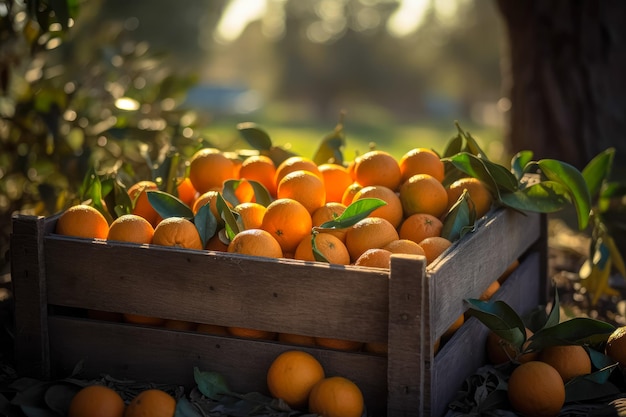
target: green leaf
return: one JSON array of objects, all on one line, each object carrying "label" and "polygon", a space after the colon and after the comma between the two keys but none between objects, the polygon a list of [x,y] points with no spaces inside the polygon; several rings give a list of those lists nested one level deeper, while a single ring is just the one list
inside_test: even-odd
[{"label": "green leaf", "polygon": [[444,150],[443,158],[447,158],[459,153],[463,151],[463,140],[462,135],[458,134],[451,138],[448,142]]},{"label": "green leaf", "polygon": [[529,338],[530,342],[529,348],[533,350],[540,350],[547,346],[566,345],[581,345],[588,344],[592,345],[606,341],[611,333],[615,330],[614,326],[605,322],[584,317],[577,317],[552,326],[541,329]]},{"label": "green leaf", "polygon": [[533,156],[533,152],[528,150],[524,150],[519,152],[513,156],[511,163],[511,169],[518,181],[522,179],[525,173],[525,168],[529,162],[531,162]]},{"label": "green leaf", "polygon": [[185,397],[182,397],[177,400],[175,412],[174,417],[204,417],[205,415],[201,413],[199,409],[194,406],[194,404]]},{"label": "green leaf", "polygon": [[207,397],[215,400],[219,399],[221,395],[226,394],[230,392],[226,379],[220,374],[216,372],[204,371],[200,371],[198,367],[194,367],[194,380],[200,392]]},{"label": "green leaf", "polygon": [[467,190],[464,190],[457,202],[453,205],[443,221],[443,226],[440,235],[452,242],[462,237],[467,233],[473,232],[476,218],[476,214],[474,205],[470,204],[471,199]]},{"label": "green leaf", "polygon": [[157,213],[164,219],[171,217],[183,217],[191,220],[194,216],[193,212],[186,204],[176,197],[162,191],[154,190],[146,190],[147,196],[150,203]]},{"label": "green leaf", "polygon": [[217,230],[217,220],[213,214],[208,203],[199,208],[196,214],[193,219],[193,222],[196,227],[201,238],[203,247],[207,247],[208,240],[214,236]]},{"label": "green leaf", "polygon": [[475,317],[504,340],[510,343],[521,351],[522,346],[526,340],[526,330],[524,322],[518,314],[507,304],[500,300],[486,302],[478,299],[468,299],[469,309],[467,313]]},{"label": "green leaf", "polygon": [[551,327],[557,325],[560,321],[560,304],[557,286],[553,284],[554,292],[553,303],[550,312],[547,317],[546,321],[543,328],[547,327]]},{"label": "green leaf", "polygon": [[319,228],[326,229],[341,229],[353,226],[355,224],[359,221],[367,217],[372,212],[378,208],[387,204],[385,201],[377,198],[362,198],[364,199],[359,199],[351,203],[344,211],[341,215],[334,219],[326,222],[319,226]]},{"label": "green leaf", "polygon": [[272,147],[272,142],[270,137],[267,132],[255,123],[251,122],[245,122],[237,124],[237,129],[242,137],[255,149],[262,151],[269,151]]},{"label": "green leaf", "polygon": [[260,204],[266,207],[273,201],[271,196],[267,189],[260,182],[253,180],[248,180],[253,189],[256,203]]},{"label": "green leaf", "polygon": [[603,399],[607,399],[607,401],[620,393],[620,389],[608,380],[610,375],[615,369],[617,365],[615,364],[597,371],[590,374],[577,377],[570,381],[565,385],[566,393],[565,403],[588,401],[599,401]]},{"label": "green leaf", "polygon": [[234,206],[241,204],[236,195],[236,189],[246,180],[238,179],[229,179],[224,182],[223,185],[222,195],[224,199]]},{"label": "green leaf", "polygon": [[492,193],[499,197],[499,192],[498,185],[492,175],[487,168],[484,161],[476,156],[466,152],[463,152],[444,159],[443,160],[450,163],[455,167],[467,175],[481,180]]},{"label": "green leaf", "polygon": [[529,186],[516,192],[502,193],[500,196],[500,202],[506,206],[517,210],[544,213],[552,213],[561,210],[570,203],[566,190],[560,183],[551,181],[543,181]]},{"label": "green leaf", "polygon": [[218,193],[216,203],[217,210],[221,217],[225,222],[225,226],[226,234],[229,240],[232,240],[236,234],[240,232],[238,224],[236,219],[226,202],[220,193]]},{"label": "green leaf", "polygon": [[611,358],[603,353],[595,349],[589,347],[585,347],[589,354],[590,358],[592,364],[595,369],[601,369],[616,365],[616,361]]},{"label": "green leaf", "polygon": [[576,209],[579,229],[584,230],[587,226],[589,219],[591,208],[591,197],[584,178],[582,174],[573,166],[564,162],[551,159],[538,160],[538,164],[544,176],[550,180],[561,184],[566,188]]},{"label": "green leaf", "polygon": [[608,180],[611,172],[615,153],[615,148],[609,148],[594,157],[582,170],[582,174],[590,194],[593,197],[599,193],[604,181]]},{"label": "green leaf", "polygon": [[330,263],[328,259],[321,253],[317,247],[316,242],[316,237],[318,233],[317,232],[313,232],[311,238],[312,248],[314,259],[319,262],[321,262]]},{"label": "green leaf", "polygon": [[340,120],[331,133],[325,135],[320,144],[313,157],[313,161],[318,165],[328,163],[343,164],[343,149],[346,144],[344,129],[343,125],[344,111],[340,115]]}]

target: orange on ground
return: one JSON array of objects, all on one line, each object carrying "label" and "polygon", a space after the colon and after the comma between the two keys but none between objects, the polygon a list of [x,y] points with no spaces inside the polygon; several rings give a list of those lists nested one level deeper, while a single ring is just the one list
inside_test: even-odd
[{"label": "orange on ground", "polygon": [[589,355],[583,346],[577,345],[566,345],[562,346],[551,346],[543,348],[539,354],[538,360],[547,363],[557,370],[565,383],[578,376],[585,375],[591,373],[592,367],[591,361]]},{"label": "orange on ground", "polygon": [[124,414],[125,404],[121,396],[114,390],[102,385],[89,385],[79,390],[72,398],[69,405],[68,417],[122,417]]},{"label": "orange on ground", "polygon": [[355,182],[354,182],[346,188],[342,197],[341,202],[346,207],[350,205],[353,201],[354,197],[361,188],[362,190],[363,186],[362,185]]},{"label": "orange on ground", "polygon": [[340,203],[342,201],[345,190],[354,182],[348,170],[342,165],[328,163],[319,165],[318,168],[321,173],[322,174],[326,192],[326,202],[336,202]]},{"label": "orange on ground", "polygon": [[263,220],[261,228],[271,234],[278,242],[282,249],[283,253],[293,253],[302,239],[311,233],[312,225],[311,215],[307,209],[300,203],[291,199],[277,199],[268,205]]},{"label": "orange on ground", "polygon": [[358,386],[349,379],[339,376],[333,376],[322,380],[313,386],[309,398],[309,411],[325,417],[361,417],[364,407],[364,401],[362,393]]},{"label": "orange on ground", "polygon": [[393,156],[386,152],[378,150],[374,150],[366,153],[359,157],[355,167],[355,174],[356,182],[364,186],[377,185],[381,185],[395,191],[401,183],[401,172],[398,162]]},{"label": "orange on ground", "polygon": [[130,242],[140,244],[148,244],[152,242],[154,233],[154,229],[150,223],[147,220],[140,216],[132,214],[127,214],[119,217],[110,225],[107,240]]},{"label": "orange on ground", "polygon": [[191,249],[203,249],[201,238],[196,227],[191,221],[181,217],[171,217],[161,221],[155,229],[152,243],[157,245],[170,246]]},{"label": "orange on ground", "polygon": [[387,204],[376,209],[370,214],[370,217],[379,217],[388,220],[397,229],[403,221],[403,209],[400,199],[396,193],[390,189],[384,186],[366,186],[356,193],[353,198],[353,202],[365,198],[377,198],[386,202]]},{"label": "orange on ground", "polygon": [[130,323],[144,325],[157,326],[161,326],[165,323],[165,319],[157,317],[141,315],[138,314],[124,313],[123,318],[125,322]]},{"label": "orange on ground", "polygon": [[354,264],[357,266],[362,266],[389,269],[390,260],[392,252],[384,249],[375,248],[373,249],[369,249],[367,250],[357,258]]},{"label": "orange on ground", "polygon": [[443,226],[442,221],[436,217],[432,215],[424,213],[416,213],[406,218],[399,227],[399,235],[401,239],[407,239],[419,244],[420,242],[429,237],[440,236]]},{"label": "orange on ground", "polygon": [[219,150],[214,148],[205,148],[196,152],[190,159],[189,177],[195,189],[201,194],[213,188],[221,189],[224,181],[235,177],[235,166],[233,162]]},{"label": "orange on ground", "polygon": [[393,241],[399,239],[398,233],[391,223],[385,219],[374,217],[368,217],[359,221],[346,231],[346,244],[352,261],[356,261],[366,250],[376,248],[381,248]]},{"label": "orange on ground", "polygon": [[278,341],[291,344],[306,346],[315,346],[315,341],[314,337],[297,334],[287,333],[278,333]]},{"label": "orange on ground", "polygon": [[176,188],[177,190],[178,198],[182,201],[187,205],[191,207],[196,197],[197,191],[193,186],[190,179],[188,178],[178,178]]},{"label": "orange on ground", "polygon": [[427,213],[439,218],[446,213],[448,204],[448,195],[443,185],[435,178],[427,174],[418,174],[411,177],[400,186],[400,198],[404,212],[405,217],[418,213]]},{"label": "orange on ground", "polygon": [[425,148],[415,148],[410,150],[401,157],[399,164],[402,175],[402,182],[406,181],[412,176],[418,174],[428,174],[436,178],[439,182],[443,182],[445,175],[445,167],[439,156],[432,150]]},{"label": "orange on ground", "polygon": [[196,327],[196,323],[182,320],[166,319],[163,324],[163,327],[170,329],[177,330],[183,330],[187,331],[194,330]]},{"label": "orange on ground", "polygon": [[247,229],[235,235],[232,241],[229,243],[227,251],[231,253],[236,253],[248,255],[275,258],[280,258],[283,254],[281,247],[277,240],[267,231],[260,229]]},{"label": "orange on ground", "polygon": [[[320,226],[329,221],[334,220],[342,214],[345,210],[346,206],[337,202],[327,202],[326,204],[313,212],[312,217],[312,227]],[[319,229],[319,233],[326,233],[334,235],[343,242],[345,242],[346,228],[340,229]]]},{"label": "orange on ground", "polygon": [[316,174],[303,170],[299,170],[288,173],[281,179],[277,186],[277,199],[283,199],[288,198],[299,202],[311,213],[326,203],[326,193],[323,181]]},{"label": "orange on ground", "polygon": [[382,248],[394,253],[409,254],[425,256],[425,252],[418,244],[411,240],[405,239],[400,238],[391,242]]},{"label": "orange on ground", "polygon": [[239,178],[244,178],[261,183],[267,190],[271,196],[276,197],[276,186],[275,182],[276,168],[272,159],[264,155],[253,155],[245,159],[242,163],[239,173]]},{"label": "orange on ground", "polygon": [[[350,262],[350,256],[344,243],[334,235],[326,233],[315,233],[315,242],[317,250],[332,264],[348,265]],[[315,261],[312,244],[313,235],[310,235],[302,239],[302,240],[298,245],[294,254],[294,259],[309,261]]]},{"label": "orange on ground", "polygon": [[216,335],[228,335],[229,333],[226,327],[218,325],[202,323],[198,323],[195,329],[198,332]]},{"label": "orange on ground", "polygon": [[289,350],[278,355],[273,361],[268,369],[266,378],[269,391],[274,398],[279,398],[283,400],[292,408],[304,408],[307,404],[310,392],[313,386],[325,377],[324,369],[318,360],[310,354],[299,350]]},{"label": "orange on ground", "polygon": [[249,202],[241,203],[234,207],[233,211],[240,215],[240,220],[243,226],[243,230],[254,229],[260,229],[262,222],[266,209],[263,205],[257,203]]},{"label": "orange on ground", "polygon": [[431,263],[436,259],[447,249],[453,244],[451,242],[443,237],[435,236],[424,239],[419,243],[420,247],[424,250],[427,264]]},{"label": "orange on ground", "polygon": [[278,165],[275,176],[274,181],[277,187],[281,180],[288,174],[292,172],[300,170],[304,170],[312,173],[316,175],[319,179],[323,181],[323,177],[319,170],[318,166],[311,159],[299,156],[293,156],[288,158]]},{"label": "orange on ground", "polygon": [[485,215],[491,207],[493,200],[491,193],[489,191],[481,181],[472,177],[462,178],[450,184],[446,190],[448,198],[447,211],[455,204],[462,194],[464,189],[467,189],[471,201],[474,205],[476,213],[476,217],[479,218]]},{"label": "orange on ground", "polygon": [[622,367],[626,367],[626,326],[623,326],[616,329],[609,337],[605,348],[605,352],[607,356],[618,362]]},{"label": "orange on ground", "polygon": [[229,335],[245,338],[255,339],[272,340],[276,340],[276,333],[274,332],[261,330],[234,326],[230,326],[226,328]]},{"label": "orange on ground", "polygon": [[487,301],[491,299],[494,294],[498,291],[500,287],[500,283],[496,280],[495,279],[488,287],[479,297],[479,299],[483,301]]},{"label": "orange on ground", "polygon": [[511,404],[516,411],[526,416],[547,417],[557,416],[564,404],[565,400],[565,389],[564,384],[558,372],[552,367],[544,362],[536,361],[530,361],[519,366],[512,372],[508,382],[508,397]]},{"label": "orange on ground", "polygon": [[446,340],[447,340],[452,337],[457,330],[463,325],[465,321],[465,317],[464,314],[461,314],[444,333],[441,337],[441,339]]},{"label": "orange on ground", "polygon": [[135,396],[131,401],[126,409],[124,417],[174,417],[176,406],[176,399],[165,391],[158,389],[146,389]]},{"label": "orange on ground", "polygon": [[80,204],[71,207],[64,211],[56,222],[56,233],[63,235],[85,238],[90,238],[106,239],[109,231],[109,226],[105,217],[95,208],[84,204]]},{"label": "orange on ground", "polygon": [[347,340],[333,338],[321,337],[315,337],[315,344],[318,346],[327,348],[332,349],[344,351],[358,351],[362,348],[363,344],[362,342]]},{"label": "orange on ground", "polygon": [[[496,365],[508,362],[511,360],[515,360],[521,363],[532,361],[538,359],[538,352],[530,352],[522,354],[516,350],[514,346],[500,338],[495,332],[490,331],[487,338],[486,343],[487,358],[491,364]],[[524,344],[522,349],[526,349],[528,347],[529,343],[528,339],[534,334],[530,329],[526,328],[526,341]]]},{"label": "orange on ground", "polygon": [[147,191],[155,191],[159,189],[155,182],[145,180],[143,181],[139,181],[128,188],[127,192],[133,204],[133,208],[132,213],[141,216],[151,223],[154,228],[157,225],[161,218],[149,201]]}]

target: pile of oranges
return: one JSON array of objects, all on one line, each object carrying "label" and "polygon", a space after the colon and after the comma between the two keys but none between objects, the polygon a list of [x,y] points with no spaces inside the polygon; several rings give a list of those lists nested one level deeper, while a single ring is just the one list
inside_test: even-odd
[{"label": "pile of oranges", "polygon": [[[109,224],[99,211],[85,204],[69,208],[58,219],[56,231],[65,235],[196,249],[204,249],[275,258],[292,258],[311,261],[315,260],[314,247],[329,263],[388,268],[391,253],[423,254],[429,264],[453,243],[441,236],[443,221],[464,190],[468,191],[478,217],[483,216],[492,206],[492,196],[485,186],[475,178],[463,178],[444,187],[444,164],[436,153],[424,148],[413,148],[398,160],[382,150],[369,151],[346,165],[327,163],[319,165],[304,157],[292,156],[277,165],[268,156],[256,155],[238,159],[211,147],[197,151],[189,160],[188,177],[178,180],[175,196],[195,214],[207,204],[221,229],[225,225],[218,204],[219,195],[223,195],[227,180],[237,180],[235,204],[228,203],[228,209],[239,219],[240,229],[229,240],[224,233],[217,233],[204,244],[191,218],[179,217],[162,218],[149,202],[148,191],[159,189],[155,182],[145,180],[128,187],[128,193],[133,204],[132,213],[120,216]],[[385,204],[357,223],[343,229],[319,227],[325,223],[339,217],[350,204],[365,198],[381,199]],[[270,199],[266,205],[257,200],[254,185],[264,186]]]},{"label": "pile of oranges", "polygon": [[69,405],[68,417],[148,417],[174,417],[176,409],[176,399],[165,391],[158,389],[147,389],[142,391],[132,398],[128,405],[126,405],[120,394],[115,390],[104,385],[95,384],[93,385],[88,385],[78,391],[72,398]]}]

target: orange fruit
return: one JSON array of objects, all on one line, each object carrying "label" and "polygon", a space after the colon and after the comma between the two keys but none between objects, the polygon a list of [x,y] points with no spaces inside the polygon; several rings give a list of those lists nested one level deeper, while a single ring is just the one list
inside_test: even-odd
[{"label": "orange fruit", "polygon": [[357,157],[348,163],[347,169],[353,181],[356,181],[355,170],[356,165],[359,157],[357,155]]},{"label": "orange fruit", "polygon": [[164,324],[165,320],[166,319],[155,317],[128,313],[124,313],[123,316],[124,321],[128,323],[144,325],[155,326],[160,326]]},{"label": "orange fruit", "polygon": [[390,251],[383,249],[373,248],[375,249],[368,249],[362,254],[357,259],[354,264],[357,266],[363,266],[380,268],[389,269],[390,258],[392,253]]},{"label": "orange fruit", "polygon": [[354,197],[361,188],[362,190],[363,186],[362,185],[355,182],[354,182],[346,188],[342,197],[341,202],[346,207],[350,205],[353,201]]},{"label": "orange fruit", "polygon": [[399,227],[399,235],[401,239],[407,239],[419,244],[420,242],[429,237],[440,236],[443,226],[442,221],[436,217],[432,215],[424,213],[416,213],[406,218]]},{"label": "orange fruit", "polygon": [[450,184],[446,190],[448,198],[447,211],[455,204],[462,194],[465,189],[467,189],[471,201],[475,209],[477,218],[484,216],[490,209],[493,201],[493,197],[489,191],[481,181],[472,177],[462,178]]},{"label": "orange fruit", "polygon": [[249,202],[241,203],[234,207],[233,210],[235,213],[239,214],[242,225],[244,230],[253,229],[260,229],[262,222],[266,209],[263,205],[257,203]]},{"label": "orange fruit", "polygon": [[191,207],[196,197],[197,191],[194,187],[189,178],[178,178],[176,187],[178,198],[182,201],[187,205]]},{"label": "orange fruit", "polygon": [[[346,208],[343,204],[336,202],[327,202],[325,205],[315,210],[312,214],[312,226],[314,227],[319,226],[340,216],[344,212]],[[338,238],[343,242],[345,241],[346,227],[341,229],[319,229],[319,233],[326,233],[331,234]]]},{"label": "orange fruit", "polygon": [[376,248],[381,248],[393,241],[399,239],[398,233],[391,223],[384,219],[376,217],[368,217],[359,221],[346,231],[346,246],[350,254],[351,260],[356,261],[366,250]]},{"label": "orange fruit", "polygon": [[161,221],[155,229],[152,243],[157,245],[170,246],[192,249],[203,249],[201,238],[196,227],[191,221],[181,217],[171,217]]},{"label": "orange fruit", "polygon": [[246,158],[242,163],[239,173],[239,178],[243,178],[261,183],[267,190],[271,196],[276,196],[276,185],[275,183],[276,167],[271,158],[263,155],[254,155]]},{"label": "orange fruit", "polygon": [[431,263],[436,259],[447,249],[453,244],[451,242],[443,237],[435,236],[424,239],[419,243],[420,247],[424,250],[427,264]]},{"label": "orange fruit", "polygon": [[228,248],[228,243],[223,242],[221,238],[220,240],[219,232],[215,232],[217,233],[209,239],[206,246],[205,247],[206,250],[218,251],[223,252],[227,252]]},{"label": "orange fruit", "polygon": [[508,398],[513,408],[518,412],[525,416],[548,417],[557,416],[564,404],[565,400],[565,388],[561,377],[557,371],[551,366],[543,362],[537,361],[531,361],[518,366],[511,374],[508,383]]},{"label": "orange fruit", "polygon": [[124,414],[125,404],[121,396],[114,390],[102,385],[90,385],[80,389],[71,399],[68,412],[68,417],[122,417]]},{"label": "orange fruit", "polygon": [[417,213],[426,213],[438,218],[446,213],[448,205],[448,195],[443,185],[435,178],[427,174],[418,174],[411,177],[400,186],[400,198],[405,216],[407,217]]},{"label": "orange fruit", "polygon": [[410,150],[401,157],[399,164],[402,176],[402,182],[406,181],[412,176],[418,174],[428,174],[436,178],[439,182],[443,182],[445,175],[445,167],[439,156],[432,150],[425,148],[415,148]]},{"label": "orange fruit", "polygon": [[190,159],[189,176],[191,182],[196,190],[200,193],[204,193],[213,188],[221,189],[224,182],[229,179],[235,178],[235,166],[232,160],[223,154],[220,150],[213,148],[204,148],[197,151]]},{"label": "orange fruit", "polygon": [[364,405],[364,401],[362,393],[358,386],[349,379],[339,376],[333,376],[322,380],[315,384],[311,390],[309,397],[309,411],[325,417],[360,417],[363,413]]},{"label": "orange fruit", "polygon": [[226,327],[218,325],[202,323],[198,323],[196,326],[195,330],[198,332],[210,334],[215,335],[228,335],[229,333]]},{"label": "orange fruit", "polygon": [[269,232],[261,229],[247,229],[235,235],[232,241],[229,243],[227,251],[231,253],[236,253],[248,255],[275,258],[280,258],[283,254],[280,244]]},{"label": "orange fruit", "polygon": [[323,177],[319,170],[318,166],[311,159],[299,156],[291,156],[280,163],[276,169],[276,172],[274,182],[277,186],[284,177],[288,174],[295,171],[304,170],[312,173],[316,175],[319,179],[323,181]]},{"label": "orange fruit", "polygon": [[315,346],[315,341],[314,337],[297,334],[287,333],[278,333],[278,341],[285,343],[306,346]]},{"label": "orange fruit", "polygon": [[106,239],[109,231],[109,226],[105,217],[95,208],[84,204],[80,204],[71,207],[64,211],[58,219],[56,225],[55,232],[62,235],[86,238],[91,238]]},{"label": "orange fruit", "polygon": [[298,350],[289,350],[278,355],[272,362],[267,372],[266,380],[270,394],[275,398],[279,398],[283,400],[292,408],[301,408],[307,405],[310,392],[313,386],[325,377],[325,373],[323,368],[319,361],[309,353]]},{"label": "orange fruit", "polygon": [[140,244],[148,244],[152,242],[154,233],[154,229],[148,221],[142,217],[132,214],[127,214],[119,217],[110,225],[107,240],[130,242]]},{"label": "orange fruit", "polygon": [[378,150],[374,150],[366,153],[359,157],[355,167],[355,174],[356,182],[363,186],[380,185],[384,186],[392,190],[396,190],[401,182],[401,172],[398,162],[393,156],[386,152]]},{"label": "orange fruit", "polygon": [[[209,204],[210,210],[217,220],[219,225],[225,223],[218,211],[217,204],[218,195],[221,194],[216,190],[210,190],[202,194],[197,197],[192,206],[192,211],[196,214],[203,205]],[[225,200],[226,204],[229,208],[232,208],[232,204]]]},{"label": "orange fruit", "polygon": [[622,367],[626,366],[626,326],[623,326],[616,329],[609,337],[606,344],[605,351],[606,355],[618,362]]},{"label": "orange fruit", "polygon": [[284,253],[293,253],[300,241],[311,233],[312,225],[311,215],[307,209],[300,203],[291,199],[277,199],[268,205],[264,216],[261,228],[271,234],[279,243]]},{"label": "orange fruit", "polygon": [[546,363],[552,366],[560,375],[565,383],[578,376],[585,375],[591,373],[592,367],[591,361],[589,355],[583,346],[577,345],[564,345],[562,346],[551,346],[543,348],[539,354],[538,360]]},{"label": "orange fruit", "polygon": [[124,417],[173,417],[176,409],[176,399],[165,391],[158,389],[146,389],[135,396],[128,405]]},{"label": "orange fruit", "polygon": [[163,324],[163,327],[166,328],[176,330],[183,330],[188,331],[197,329],[196,328],[196,323],[182,320],[168,319],[166,319]]},{"label": "orange fruit", "polygon": [[495,293],[499,290],[500,286],[500,283],[496,280],[495,279],[488,287],[479,297],[479,299],[483,301],[487,301],[491,299]]},{"label": "orange fruit", "polygon": [[[490,331],[486,340],[486,344],[487,358],[491,364],[496,365],[508,362],[511,360],[515,360],[521,363],[529,362],[538,358],[538,352],[529,352],[522,354],[516,351],[516,348],[506,341],[502,339],[495,332]],[[527,348],[529,344],[528,339],[534,334],[530,329],[526,328],[526,336],[527,340],[524,344],[523,349]]]},{"label": "orange fruit", "polygon": [[345,190],[354,182],[350,174],[346,168],[341,165],[328,163],[319,165],[318,168],[323,177],[326,193],[326,202],[336,202],[340,203],[342,201]]},{"label": "orange fruit", "polygon": [[362,342],[349,340],[340,339],[323,337],[315,337],[314,339],[316,345],[321,347],[338,350],[345,351],[358,351],[362,348],[363,344]]},{"label": "orange fruit", "polygon": [[[344,243],[334,235],[326,233],[316,233],[315,238],[316,249],[327,259],[329,263],[334,264],[346,265],[350,263],[350,256]],[[294,259],[309,261],[315,261],[312,244],[313,235],[309,235],[303,239],[298,245],[294,254]]]},{"label": "orange fruit", "polygon": [[365,198],[377,198],[386,202],[386,204],[374,210],[370,215],[370,217],[379,217],[388,220],[395,228],[399,227],[403,219],[403,210],[401,201],[397,194],[390,189],[384,186],[366,186],[356,193],[353,198],[353,202]]},{"label": "orange fruit", "polygon": [[252,339],[273,340],[277,337],[275,332],[254,329],[242,327],[230,326],[226,328],[229,335],[240,337]]},{"label": "orange fruit", "polygon": [[[248,180],[244,178],[239,180],[235,185],[234,190],[234,194],[238,202],[239,203],[250,202],[255,200],[254,190],[252,186]],[[226,187],[222,187],[221,191],[223,195]]]},{"label": "orange fruit", "polygon": [[144,180],[145,181],[140,181],[132,185],[127,191],[130,198],[133,203],[133,208],[132,213],[141,216],[151,223],[154,228],[157,225],[161,218],[160,216],[152,206],[148,198],[147,191],[154,191],[159,189],[156,182]]},{"label": "orange fruit", "polygon": [[425,252],[418,244],[411,240],[405,239],[400,238],[391,242],[383,247],[382,249],[385,249],[393,253],[409,254],[425,256]]},{"label": "orange fruit", "polygon": [[318,208],[324,205],[326,201],[326,193],[323,181],[316,174],[303,170],[299,170],[288,173],[281,179],[277,186],[277,198],[280,199],[288,198],[300,202],[311,214]]}]

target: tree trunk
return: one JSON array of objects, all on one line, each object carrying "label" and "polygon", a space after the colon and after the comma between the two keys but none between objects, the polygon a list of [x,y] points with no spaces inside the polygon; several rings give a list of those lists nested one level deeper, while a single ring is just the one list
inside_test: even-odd
[{"label": "tree trunk", "polygon": [[532,150],[537,158],[553,158],[568,162],[581,169],[598,153],[610,147],[615,147],[614,177],[624,179],[626,174],[626,45],[626,2],[619,0],[495,0],[508,28],[510,59],[504,78],[511,102],[510,120],[507,141],[511,153],[523,150]]}]

